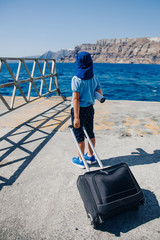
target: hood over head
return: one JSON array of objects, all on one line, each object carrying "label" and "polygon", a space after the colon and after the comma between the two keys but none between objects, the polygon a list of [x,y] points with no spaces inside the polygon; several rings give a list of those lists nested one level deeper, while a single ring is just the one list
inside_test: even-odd
[{"label": "hood over head", "polygon": [[85,80],[93,78],[94,74],[93,73],[93,63],[90,53],[86,52],[81,52],[77,55],[76,62],[76,68],[77,66],[76,76],[80,78]]}]

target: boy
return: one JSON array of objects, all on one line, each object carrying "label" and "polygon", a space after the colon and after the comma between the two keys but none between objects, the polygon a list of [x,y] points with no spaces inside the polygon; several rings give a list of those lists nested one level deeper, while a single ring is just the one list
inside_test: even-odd
[{"label": "boy", "polygon": [[[76,75],[72,79],[71,87],[72,89],[72,93],[71,114],[71,118],[74,132],[79,145],[81,150],[84,156],[85,145],[84,138],[84,133],[81,127],[84,125],[94,147],[95,147],[95,136],[93,131],[93,127],[94,111],[93,105],[95,101],[94,97],[95,91],[99,92],[103,96],[99,81],[94,77],[93,70],[93,64],[91,56],[88,52],[80,52],[77,56],[76,62],[77,70]],[[89,164],[93,164],[97,162],[93,154],[93,152],[88,142],[88,153],[85,154],[85,158]],[[82,168],[86,168],[85,167],[81,157],[79,152],[79,157],[75,157],[72,159],[72,163]]]}]

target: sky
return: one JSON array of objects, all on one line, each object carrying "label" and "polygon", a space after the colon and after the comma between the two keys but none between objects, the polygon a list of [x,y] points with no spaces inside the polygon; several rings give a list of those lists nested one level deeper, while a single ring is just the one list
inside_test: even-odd
[{"label": "sky", "polygon": [[20,57],[40,55],[48,51],[52,51],[55,52],[61,49],[74,49],[74,47],[83,43],[95,43],[101,39],[123,38],[154,37],[160,37],[160,0],[80,0],[26,0],[0,0],[0,57]]}]

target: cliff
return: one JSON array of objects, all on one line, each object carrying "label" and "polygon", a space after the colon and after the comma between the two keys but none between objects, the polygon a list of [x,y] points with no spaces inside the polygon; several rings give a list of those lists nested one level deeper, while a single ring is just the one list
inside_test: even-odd
[{"label": "cliff", "polygon": [[60,58],[60,62],[75,62],[77,53],[82,51],[86,51],[90,52],[93,60],[93,62],[100,63],[124,63],[147,64],[160,64],[160,38],[156,37],[157,38],[136,38],[128,39],[130,38],[118,39],[104,39],[100,40],[95,44],[83,44],[79,46],[76,46],[75,49],[70,52],[67,56],[63,56]]},{"label": "cliff", "polygon": [[69,56],[72,52],[72,50],[67,50],[64,49],[60,50],[56,52],[49,51],[40,56],[40,58],[44,59],[42,58],[54,59],[58,62],[59,62],[61,58],[65,58]]}]

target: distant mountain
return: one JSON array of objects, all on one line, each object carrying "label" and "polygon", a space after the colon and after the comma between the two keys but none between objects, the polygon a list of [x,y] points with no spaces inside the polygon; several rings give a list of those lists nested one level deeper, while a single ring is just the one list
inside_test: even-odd
[{"label": "distant mountain", "polygon": [[40,56],[41,59],[47,58],[48,59],[52,59],[52,58],[56,60],[56,62],[58,62],[63,61],[61,60],[67,57],[71,57],[69,56],[71,55],[73,50],[67,50],[63,49],[61,50],[60,50],[56,52],[49,51]]},{"label": "distant mountain", "polygon": [[35,55],[33,56],[28,56],[23,58],[39,58],[41,56],[39,55]]},{"label": "distant mountain", "polygon": [[160,38],[156,37],[154,38],[135,38],[129,39],[131,38],[115,39],[104,39],[100,40],[95,44],[83,44],[75,47],[75,49],[67,56],[61,57],[60,62],[75,62],[77,53],[82,51],[86,51],[90,53],[94,62],[101,63],[133,63],[140,64],[138,63],[151,64],[160,64]]}]

